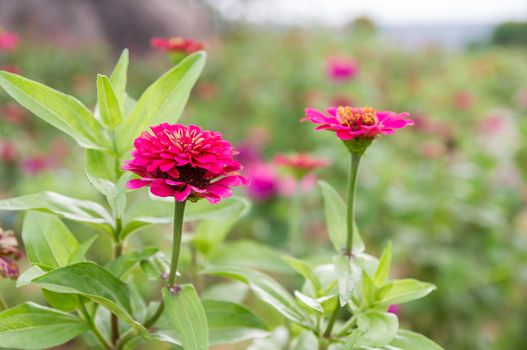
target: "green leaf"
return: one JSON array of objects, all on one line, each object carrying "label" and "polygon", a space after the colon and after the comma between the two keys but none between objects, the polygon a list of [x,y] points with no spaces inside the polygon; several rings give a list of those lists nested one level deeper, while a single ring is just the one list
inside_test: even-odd
[{"label": "green leaf", "polygon": [[268,330],[264,323],[243,306],[237,304],[224,301],[210,300],[204,300],[203,305],[207,318],[209,332],[209,336],[211,344],[225,344],[234,343],[249,339],[259,338],[268,335]]},{"label": "green leaf", "polygon": [[295,291],[294,294],[297,299],[305,306],[307,306],[308,310],[314,310],[321,313],[324,313],[324,310],[320,303],[317,300],[310,297],[304,294],[299,291]]},{"label": "green leaf", "polygon": [[116,277],[120,277],[123,275],[137,264],[144,260],[145,260],[156,254],[160,250],[156,247],[146,247],[143,251],[137,252],[126,253],[114,260],[110,261],[106,267],[109,271],[113,273]]},{"label": "green leaf", "polygon": [[26,195],[9,199],[0,200],[0,211],[35,210],[54,214],[67,219],[87,223],[105,232],[112,232],[112,227],[114,223],[113,219],[106,209],[97,203],[91,201],[76,199],[52,192],[41,192],[36,194]]},{"label": "green leaf", "polygon": [[373,280],[376,286],[382,286],[389,276],[390,269],[392,256],[392,246],[390,241],[384,250],[382,255],[377,269],[373,278]]},{"label": "green leaf", "polygon": [[88,327],[86,323],[78,317],[36,304],[29,302],[7,310],[0,314],[0,346],[4,348],[19,349],[38,349],[49,348],[60,345],[88,331]]},{"label": "green leaf", "polygon": [[391,345],[396,347],[401,350],[443,350],[443,348],[431,340],[420,334],[407,330],[400,329],[394,339],[390,344]]},{"label": "green leaf", "polygon": [[22,238],[26,248],[28,259],[32,264],[41,266],[47,269],[51,269],[64,266],[68,264],[70,257],[79,247],[79,243],[66,226],[57,216],[39,212],[30,211],[25,214],[22,233]]},{"label": "green leaf", "polygon": [[45,274],[46,272],[43,270],[38,266],[32,266],[19,276],[16,283],[16,287],[18,288],[31,284],[32,280]]},{"label": "green leaf", "polygon": [[351,299],[356,288],[361,275],[361,269],[348,257],[341,254],[335,256],[333,260],[338,278],[339,301],[341,306],[346,305]]},{"label": "green leaf", "polygon": [[0,71],[0,86],[12,97],[20,104],[40,118],[74,138],[79,145],[85,148],[100,149],[109,149],[110,145],[109,141],[103,132],[101,127],[88,108],[83,105],[80,101],[73,97],[62,93],[37,82],[25,78],[15,74],[4,71]]},{"label": "green leaf", "polygon": [[68,262],[70,264],[72,264],[83,261],[85,256],[90,248],[93,244],[98,238],[98,236],[92,236],[80,244],[78,247],[71,255]]},{"label": "green leaf", "polygon": [[165,306],[165,313],[170,323],[180,338],[182,345],[185,350],[208,350],[209,340],[207,318],[205,312],[198,296],[193,286],[189,284],[185,284],[177,287],[177,291],[173,293],[166,288],[163,288],[162,293]]},{"label": "green leaf", "polygon": [[292,268],[299,273],[308,281],[311,283],[314,291],[317,295],[322,289],[322,285],[319,279],[309,265],[303,261],[289,256],[284,256],[282,259]]},{"label": "green leaf", "polygon": [[363,300],[365,304],[365,306],[369,306],[374,305],[375,301],[376,288],[374,282],[367,272],[363,271],[362,274],[362,281],[361,285]]},{"label": "green leaf", "polygon": [[210,264],[217,266],[243,266],[247,268],[272,272],[287,273],[292,272],[288,265],[282,259],[282,252],[278,251],[273,247],[247,240],[238,240],[240,241],[229,242],[222,244],[214,255],[210,257]]},{"label": "green leaf", "polygon": [[142,331],[142,326],[132,319],[129,292],[127,285],[116,277],[109,271],[92,262],[82,262],[54,270],[33,280],[32,283],[42,288],[59,293],[68,293],[81,295],[90,299],[106,308],[124,321],[129,323],[138,329]]},{"label": "green leaf", "polygon": [[47,301],[53,308],[66,312],[71,312],[75,310],[79,307],[78,301],[78,297],[74,294],[65,294],[53,292],[48,290],[42,289],[42,293]]},{"label": "green leaf", "polygon": [[[340,253],[345,248],[347,239],[347,219],[346,206],[339,194],[335,191],[331,185],[324,181],[319,181],[319,186],[321,189],[324,201],[324,211],[330,240],[333,244],[336,251]],[[365,246],[360,236],[359,231],[355,223],[354,223],[353,246],[353,251],[362,252],[365,250]]]},{"label": "green leaf", "polygon": [[98,107],[102,124],[107,127],[113,129],[122,122],[122,114],[120,106],[116,94],[112,85],[108,77],[104,75],[97,75],[97,95]]},{"label": "green leaf", "polygon": [[434,285],[429,283],[423,282],[413,279],[401,279],[392,281],[378,291],[377,299],[380,304],[390,305],[391,304],[399,304],[422,298],[436,289]]},{"label": "green leaf", "polygon": [[[383,347],[388,344],[393,340],[397,332],[399,326],[397,316],[393,314],[374,311],[370,311],[358,315],[357,322],[358,327],[348,338],[342,350],[352,349],[356,349],[364,347]],[[420,349],[425,350],[426,348]]]},{"label": "green leaf", "polygon": [[205,273],[235,279],[247,284],[256,295],[263,301],[270,305],[287,318],[292,321],[302,325],[311,325],[303,311],[296,303],[293,297],[278,283],[270,277],[262,273],[241,268],[235,267],[216,267],[205,270]]},{"label": "green leaf", "polygon": [[134,108],[123,122],[117,129],[117,147],[120,155],[125,155],[132,146],[134,139],[144,130],[149,126],[157,124],[164,121],[176,122],[179,118],[181,114],[192,89],[203,69],[205,62],[205,52],[197,52],[189,56],[147,88],[138,101]]},{"label": "green leaf", "polygon": [[129,58],[129,54],[128,49],[124,49],[119,59],[110,76],[110,81],[114,89],[115,94],[123,112],[125,111],[124,106],[125,93],[126,89],[127,79],[127,74]]}]

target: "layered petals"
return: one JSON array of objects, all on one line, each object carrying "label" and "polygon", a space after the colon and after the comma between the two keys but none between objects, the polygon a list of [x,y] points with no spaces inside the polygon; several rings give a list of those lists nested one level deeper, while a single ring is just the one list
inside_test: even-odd
[{"label": "layered petals", "polygon": [[180,37],[164,38],[155,37],[150,40],[151,46],[165,51],[170,52],[184,53],[188,54],[204,49],[204,44],[198,41],[193,40]]},{"label": "layered petals", "polygon": [[233,157],[237,153],[228,141],[224,140],[220,133],[205,130],[193,125],[187,127],[179,124],[162,123],[151,128],[151,132],[143,132],[134,142],[135,149],[131,152],[133,159],[125,162],[123,169],[137,174],[141,178],[130,180],[127,184],[127,189],[136,189],[144,187],[150,187],[150,191],[153,195],[161,197],[174,197],[177,201],[194,200],[204,198],[213,204],[232,195],[231,186],[247,185],[247,179],[237,174],[242,167]]}]

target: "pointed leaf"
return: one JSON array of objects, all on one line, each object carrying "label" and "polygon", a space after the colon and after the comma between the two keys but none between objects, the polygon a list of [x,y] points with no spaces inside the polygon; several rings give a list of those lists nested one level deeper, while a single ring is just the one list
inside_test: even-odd
[{"label": "pointed leaf", "polygon": [[97,75],[97,98],[99,111],[102,124],[111,129],[113,129],[122,122],[122,115],[120,105],[113,87],[108,77],[104,75]]},{"label": "pointed leaf", "polygon": [[54,270],[33,280],[32,283],[37,285],[42,288],[59,293],[68,293],[81,295],[87,297],[111,311],[124,321],[129,323],[138,329],[143,329],[140,325],[131,318],[131,307],[128,287],[125,283],[116,278],[112,273],[96,264],[91,262],[82,262]]},{"label": "pointed leaf", "polygon": [[309,265],[303,261],[286,255],[283,259],[288,265],[299,273],[308,281],[312,284],[314,292],[318,294],[322,289],[322,285],[319,279]]},{"label": "pointed leaf", "polygon": [[310,297],[304,294],[299,291],[295,291],[294,294],[297,299],[305,306],[306,306],[310,309],[322,313],[324,312],[324,310],[320,303],[317,300]]},{"label": "pointed leaf", "polygon": [[110,81],[113,87],[118,101],[122,111],[124,112],[124,102],[127,80],[127,74],[129,58],[129,54],[128,49],[124,49],[110,76]]},{"label": "pointed leaf", "polygon": [[423,282],[413,279],[401,279],[392,281],[378,291],[377,299],[379,303],[387,305],[395,304],[399,304],[422,298],[436,289],[434,285],[429,283]]},{"label": "pointed leaf", "polygon": [[18,75],[4,71],[0,71],[0,86],[12,97],[19,103],[37,116],[75,139],[79,145],[85,148],[102,149],[109,149],[110,145],[109,140],[105,137],[101,127],[88,108],[83,105],[80,101],[73,97],[62,93],[37,82],[30,80]]},{"label": "pointed leaf", "polygon": [[113,219],[104,207],[95,202],[68,197],[54,192],[41,192],[36,194],[26,195],[9,199],[0,200],[0,211],[4,210],[8,211],[15,210],[36,210],[54,214],[67,219],[87,223],[106,232],[112,232]]},{"label": "pointed leaf", "polygon": [[98,236],[92,236],[80,244],[77,249],[73,252],[69,258],[69,264],[73,264],[78,262],[82,262],[89,249],[92,245],[98,238]]},{"label": "pointed leaf", "polygon": [[173,293],[166,288],[162,290],[164,305],[165,303],[165,312],[170,323],[180,338],[182,345],[185,350],[208,350],[209,342],[207,318],[205,312],[198,296],[193,286],[189,284],[185,284],[177,287],[177,291]]},{"label": "pointed leaf", "polygon": [[32,264],[41,266],[50,269],[64,266],[68,264],[71,255],[76,251],[79,246],[77,239],[71,233],[64,223],[56,216],[40,212],[28,211],[25,216],[23,225],[22,236],[28,258]]},{"label": "pointed leaf", "polygon": [[[347,239],[347,221],[346,205],[340,196],[331,185],[323,181],[319,181],[319,186],[321,189],[324,201],[324,211],[330,240],[333,244],[336,251],[340,253],[345,247]],[[353,249],[354,251],[361,252],[365,250],[365,247],[357,227],[354,222]]]},{"label": "pointed leaf", "polygon": [[0,345],[2,348],[21,349],[38,349],[49,348],[60,345],[88,331],[88,326],[83,320],[76,316],[29,302],[7,310],[0,314]]},{"label": "pointed leaf", "polygon": [[380,286],[388,279],[390,270],[392,255],[392,246],[390,242],[384,250],[380,260],[379,265],[377,269],[373,278],[375,285]]},{"label": "pointed leaf", "polygon": [[176,122],[179,118],[190,94],[191,90],[204,67],[205,61],[205,52],[198,52],[190,55],[147,88],[138,101],[134,108],[123,122],[117,129],[117,147],[120,155],[125,155],[132,146],[135,138],[149,126],[157,124],[164,121]]}]

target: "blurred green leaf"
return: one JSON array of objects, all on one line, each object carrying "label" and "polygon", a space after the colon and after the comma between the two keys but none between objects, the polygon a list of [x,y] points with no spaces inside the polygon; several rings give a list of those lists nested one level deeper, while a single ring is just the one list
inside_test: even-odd
[{"label": "blurred green leaf", "polygon": [[128,287],[125,283],[116,278],[112,273],[92,262],[82,262],[54,270],[33,280],[32,283],[37,285],[42,288],[59,293],[68,293],[82,295],[105,307],[124,321],[131,324],[136,328],[141,330],[142,326],[131,318],[131,307]]},{"label": "blurred green leaf", "polygon": [[110,149],[111,146],[108,139],[103,132],[102,128],[88,108],[85,107],[80,101],[73,97],[62,93],[37,82],[28,79],[15,74],[4,71],[0,71],[0,86],[12,97],[19,103],[40,118],[74,138],[81,147],[96,149]]},{"label": "blurred green leaf", "polygon": [[[336,251],[340,253],[345,248],[347,239],[347,218],[346,205],[340,196],[331,185],[324,181],[319,181],[319,186],[321,189],[324,201],[324,211],[330,240],[333,244]],[[365,246],[360,236],[358,228],[354,222],[353,251],[362,252],[365,250]]]},{"label": "blurred green leaf", "polygon": [[46,269],[51,269],[67,265],[71,257],[80,245],[63,222],[57,216],[39,212],[30,211],[25,214],[22,233],[22,238],[25,246],[28,259],[32,264],[40,266]]},{"label": "blurred green leaf", "polygon": [[[358,315],[357,320],[357,324],[358,328],[350,335],[342,349],[345,350],[356,349],[366,347],[383,347],[390,343],[394,339],[399,327],[397,316],[390,313],[384,313],[376,311],[370,311]],[[425,350],[426,348],[420,349]]]},{"label": "blurred green leaf", "polygon": [[119,154],[124,155],[132,148],[133,140],[143,131],[149,126],[157,124],[161,122],[169,121],[173,123],[178,120],[190,94],[191,90],[202,71],[205,63],[205,52],[198,52],[190,55],[148,87],[138,101],[134,108],[123,122],[117,129],[117,147]]},{"label": "blurred green leaf", "polygon": [[170,323],[178,335],[185,350],[208,350],[209,343],[209,339],[207,319],[205,312],[198,296],[193,286],[189,284],[185,284],[177,287],[178,289],[174,294],[166,288],[162,290],[164,305],[165,303],[165,313]]},{"label": "blurred green leaf", "polygon": [[0,200],[0,211],[36,210],[54,214],[64,218],[89,224],[105,232],[111,233],[114,223],[113,219],[106,209],[97,203],[90,201],[73,198],[52,192],[40,192],[40,193],[22,196],[8,199]]},{"label": "blurred green leaf", "polygon": [[322,290],[322,285],[319,279],[314,272],[310,266],[305,262],[301,260],[287,256],[281,257],[288,265],[299,273],[308,281],[312,284],[313,290],[317,296]]},{"label": "blurred green leaf", "polygon": [[88,331],[88,326],[83,320],[76,316],[29,302],[28,302],[0,313],[0,346],[4,348],[19,349],[38,349],[49,348],[60,345]]},{"label": "blurred green leaf", "polygon": [[400,329],[390,345],[395,347],[401,350],[443,350],[443,348],[431,340],[420,334],[407,330]]},{"label": "blurred green leaf", "polygon": [[324,310],[320,303],[315,299],[304,294],[299,291],[295,291],[294,294],[296,298],[300,301],[302,305],[312,311],[314,310],[323,314]]},{"label": "blurred green leaf", "polygon": [[355,264],[353,260],[346,256],[339,254],[333,258],[333,260],[338,278],[339,301],[341,306],[346,305],[351,299],[360,279],[361,273],[361,269]]},{"label": "blurred green leaf", "polygon": [[388,279],[391,265],[392,253],[392,246],[390,242],[386,247],[383,252],[377,269],[373,278],[373,280],[376,286],[380,286]]},{"label": "blurred green leaf", "polygon": [[127,74],[129,59],[129,54],[128,49],[124,49],[121,54],[118,61],[115,66],[110,76],[110,82],[114,89],[115,95],[121,107],[121,111],[125,112],[124,103],[125,95],[127,80]]},{"label": "blurred green leaf", "polygon": [[102,124],[108,128],[113,129],[122,122],[122,114],[118,99],[117,98],[116,93],[108,77],[104,75],[97,75],[97,95],[98,107],[100,116]]},{"label": "blurred green leaf", "polygon": [[141,261],[145,260],[157,253],[160,250],[156,247],[147,247],[140,251],[136,251],[124,254],[116,259],[109,262],[106,267],[109,271],[113,273],[116,277],[120,277],[137,264]]},{"label": "blurred green leaf", "polygon": [[93,236],[80,243],[80,244],[77,248],[71,255],[69,259],[68,263],[71,264],[83,261],[86,254],[93,244],[98,238],[98,236]]},{"label": "blurred green leaf", "polygon": [[429,283],[423,282],[413,279],[402,279],[396,280],[390,282],[378,291],[377,299],[379,303],[387,305],[404,303],[424,297],[436,289],[434,285]]},{"label": "blurred green leaf", "polygon": [[290,320],[299,324],[310,326],[310,322],[305,315],[302,309],[296,303],[294,299],[282,286],[269,276],[259,272],[237,267],[216,267],[207,269],[204,273],[222,276],[229,278],[235,279],[247,284],[256,295],[263,301],[269,304],[284,316]]}]

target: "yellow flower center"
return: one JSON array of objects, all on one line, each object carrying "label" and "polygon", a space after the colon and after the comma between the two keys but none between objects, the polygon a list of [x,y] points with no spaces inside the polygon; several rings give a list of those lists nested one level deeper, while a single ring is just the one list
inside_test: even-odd
[{"label": "yellow flower center", "polygon": [[365,125],[369,126],[377,124],[378,120],[375,109],[369,107],[359,108],[353,108],[349,106],[339,106],[337,110],[336,116],[338,121],[343,125],[349,126],[352,130],[356,130],[360,129],[361,125]]},{"label": "yellow flower center", "polygon": [[184,43],[184,39],[180,37],[173,37],[169,39],[169,43],[172,45],[180,45]]}]

